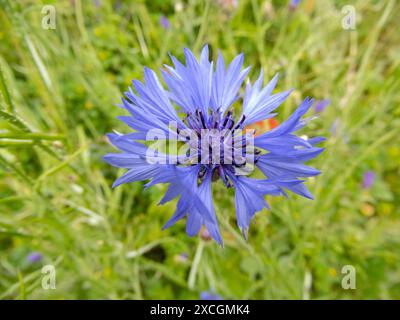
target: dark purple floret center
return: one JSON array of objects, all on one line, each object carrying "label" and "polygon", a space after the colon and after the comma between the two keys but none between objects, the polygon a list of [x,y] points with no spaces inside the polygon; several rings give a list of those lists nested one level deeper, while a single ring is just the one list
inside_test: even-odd
[{"label": "dark purple floret center", "polygon": [[[237,122],[231,110],[227,111],[225,115],[218,110],[206,116],[203,114],[202,110],[198,109],[193,113],[188,114],[184,121],[187,125],[195,134],[197,139],[197,143],[187,142],[189,147],[187,151],[187,156],[193,155],[201,166],[198,176],[201,181],[204,178],[207,172],[212,171],[212,176],[214,181],[220,178],[228,188],[231,184],[227,176],[227,172],[237,174],[237,169],[246,167],[247,165],[256,163],[261,152],[257,149],[255,149],[251,138],[255,135],[253,130],[244,131],[244,127],[245,115],[242,115]],[[249,146],[252,147],[251,152],[247,151]]]}]

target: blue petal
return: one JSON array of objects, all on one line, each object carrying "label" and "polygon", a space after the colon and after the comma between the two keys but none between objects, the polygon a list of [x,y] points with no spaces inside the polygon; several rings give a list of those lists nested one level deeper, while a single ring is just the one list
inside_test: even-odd
[{"label": "blue petal", "polygon": [[261,156],[256,164],[265,175],[269,177],[280,176],[286,175],[286,177],[290,175],[294,177],[305,177],[319,175],[320,171],[308,166],[298,163],[284,162],[272,160],[264,157],[266,156]]},{"label": "blue petal", "polygon": [[231,63],[228,68],[228,70],[225,70],[224,60],[220,52],[219,52],[216,69],[214,76],[213,89],[213,93],[211,103],[212,108],[215,110],[219,109],[222,114],[239,98],[238,92],[243,81],[250,69],[249,67],[241,71],[242,65],[243,65],[244,55],[242,54],[238,55]]},{"label": "blue petal", "polygon": [[295,150],[295,147],[307,147],[312,148],[311,144],[306,140],[291,134],[287,134],[282,136],[272,137],[268,137],[265,133],[265,135],[256,136],[254,140],[254,146],[273,152],[280,153],[287,153],[288,151]]},{"label": "blue petal", "polygon": [[250,84],[247,85],[244,98],[243,105],[243,114],[246,118],[243,125],[247,125],[268,118],[273,110],[274,110],[288,97],[292,90],[290,90],[270,96],[276,85],[278,78],[278,74],[261,90],[263,79],[263,72],[261,69],[260,75],[258,79],[252,88]]},{"label": "blue petal", "polygon": [[309,144],[313,145],[318,144],[325,141],[327,139],[323,137],[312,137],[314,138],[309,138],[308,141]]},{"label": "blue petal", "polygon": [[188,214],[188,216],[186,226],[186,231],[189,236],[194,236],[199,232],[202,225],[202,219],[201,215],[195,212],[192,212]]},{"label": "blue petal", "polygon": [[263,197],[266,190],[260,190],[260,189],[251,187],[251,183],[257,183],[257,180],[244,177],[237,177],[231,173],[227,173],[232,181],[235,188],[235,204],[237,220],[238,227],[240,228],[244,236],[246,237],[250,222],[256,212],[261,210],[264,206],[265,207],[269,208]]},{"label": "blue petal", "polygon": [[202,202],[211,214],[211,219],[204,219],[204,223],[212,238],[218,243],[222,246],[223,244],[222,237],[219,230],[218,226],[218,222],[216,216],[214,208],[212,193],[212,170],[209,170],[203,180],[199,188],[199,197]]},{"label": "blue petal", "polygon": [[160,205],[170,201],[173,199],[174,199],[179,196],[182,191],[182,189],[178,186],[174,184],[170,184],[168,187],[166,192],[163,197],[160,201],[159,203]]},{"label": "blue petal", "polygon": [[261,136],[265,138],[271,138],[281,136],[289,133],[293,131],[298,123],[300,119],[309,109],[312,106],[314,99],[310,99],[307,97],[300,105],[292,115],[284,122],[277,127],[260,136],[261,138]]},{"label": "blue petal", "polygon": [[284,152],[280,154],[281,153],[268,153],[270,154],[263,155],[263,159],[267,161],[267,160],[271,160],[283,162],[304,162],[309,160],[319,155],[324,149],[322,148],[316,148],[312,147],[310,148],[296,149]]},{"label": "blue petal", "polygon": [[167,68],[170,74],[165,72],[163,73],[165,81],[171,93],[170,97],[187,112],[194,112],[193,107],[200,107],[205,117],[207,117],[209,108],[212,90],[213,64],[208,61],[208,48],[206,45],[202,51],[200,62],[200,65],[193,54],[189,49],[185,48],[184,53],[186,61],[186,67],[181,64],[177,59],[171,56],[175,69],[167,66]]},{"label": "blue petal", "polygon": [[114,154],[116,153],[112,153],[104,156],[103,159],[110,164],[116,167],[125,168],[131,168],[139,163],[143,163],[143,160],[136,155],[127,153],[122,153]]},{"label": "blue petal", "polygon": [[123,135],[119,135],[114,133],[108,133],[107,136],[112,145],[125,152],[134,154],[142,156],[146,156],[146,153],[148,149],[149,148],[142,144],[130,139]]},{"label": "blue petal", "polygon": [[313,200],[314,198],[310,192],[304,184],[305,183],[301,183],[299,184],[286,186],[286,188],[295,193],[302,196],[307,198]]},{"label": "blue petal", "polygon": [[140,181],[149,179],[155,175],[159,169],[160,169],[158,165],[150,165],[147,163],[137,164],[134,168],[129,169],[125,174],[120,177],[113,183],[112,187],[114,188],[122,184],[135,181]]}]

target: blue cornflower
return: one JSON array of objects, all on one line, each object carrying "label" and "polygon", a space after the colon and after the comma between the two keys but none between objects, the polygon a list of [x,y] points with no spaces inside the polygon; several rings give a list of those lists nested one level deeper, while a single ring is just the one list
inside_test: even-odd
[{"label": "blue cornflower", "polygon": [[290,0],[289,5],[289,9],[291,10],[295,10],[298,6],[300,4],[301,0]]},{"label": "blue cornflower", "polygon": [[161,15],[160,18],[160,25],[166,30],[170,29],[170,23],[167,17],[163,15]]},{"label": "blue cornflower", "polygon": [[315,103],[314,107],[314,111],[317,113],[322,113],[330,103],[330,101],[329,99],[326,99],[322,100],[317,100]]},{"label": "blue cornflower", "polygon": [[[288,190],[308,198],[313,198],[305,186],[303,178],[319,174],[318,170],[303,164],[324,150],[314,146],[325,139],[321,137],[305,139],[293,134],[308,123],[302,117],[313,104],[313,99],[306,98],[288,119],[272,130],[257,135],[244,129],[256,122],[276,116],[274,112],[290,94],[291,90],[272,94],[278,79],[278,74],[265,86],[263,86],[263,70],[254,85],[248,82],[242,96],[239,91],[250,69],[242,69],[244,54],[239,54],[227,67],[220,52],[214,69],[214,62],[209,61],[208,46],[204,46],[199,62],[190,50],[184,49],[186,66],[171,55],[173,67],[166,65],[162,73],[167,89],[163,87],[154,71],[144,67],[144,83],[133,80],[133,87],[126,92],[121,105],[130,115],[118,117],[135,131],[128,134],[108,133],[109,141],[123,152],[105,155],[104,159],[113,166],[127,168],[127,172],[114,182],[113,187],[133,181],[150,180],[145,186],[146,188],[158,183],[169,183],[168,188],[160,204],[179,197],[175,212],[163,227],[169,227],[182,218],[187,217],[186,229],[188,236],[195,236],[203,225],[215,241],[222,245],[222,239],[214,208],[211,183],[220,179],[227,188],[233,187],[235,191],[235,206],[238,226],[246,238],[250,223],[256,212],[267,206],[264,195],[285,195]],[[255,170],[261,171],[267,178],[254,179],[247,176]],[[235,118],[234,105],[242,105],[241,111]]]},{"label": "blue cornflower", "polygon": [[375,172],[370,170],[364,172],[363,177],[362,186],[364,189],[368,189],[371,188],[375,181]]},{"label": "blue cornflower", "polygon": [[200,294],[200,300],[223,300],[223,298],[219,295],[213,292],[207,291],[202,291]]},{"label": "blue cornflower", "polygon": [[27,257],[28,258],[26,258],[29,263],[36,263],[41,261],[43,257],[41,253],[39,252],[34,252],[30,253]]}]

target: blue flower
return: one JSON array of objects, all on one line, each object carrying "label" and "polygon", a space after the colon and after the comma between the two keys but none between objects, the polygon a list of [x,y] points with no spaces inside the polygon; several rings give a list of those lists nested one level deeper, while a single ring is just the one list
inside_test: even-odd
[{"label": "blue flower", "polygon": [[29,254],[26,259],[27,259],[28,262],[33,264],[34,263],[40,262],[41,261],[43,257],[41,253],[39,252],[33,252]]},{"label": "blue flower", "polygon": [[200,294],[200,300],[223,300],[223,298],[217,294],[216,294],[212,292],[206,291],[202,291]]},{"label": "blue flower", "polygon": [[295,10],[298,6],[300,4],[301,0],[290,0],[289,5],[289,9],[291,10]]},{"label": "blue flower", "polygon": [[322,100],[318,100],[316,101],[314,106],[314,110],[316,113],[320,113],[324,111],[326,107],[330,104],[330,100],[329,99],[326,99]]},{"label": "blue flower", "polygon": [[362,186],[364,189],[368,189],[371,188],[375,181],[375,172],[370,170],[365,172],[364,171],[363,177]]},{"label": "blue flower", "polygon": [[161,15],[160,18],[160,25],[166,30],[170,29],[170,23],[167,17],[163,15]]},{"label": "blue flower", "polygon": [[[103,159],[114,166],[129,169],[113,183],[113,187],[129,182],[147,180],[146,188],[159,183],[169,184],[160,205],[178,197],[176,210],[163,227],[169,227],[186,216],[186,233],[193,237],[204,226],[212,238],[222,246],[222,239],[213,203],[212,186],[214,181],[221,180],[227,188],[234,188],[237,223],[245,238],[250,224],[256,212],[267,206],[264,195],[287,195],[287,190],[308,198],[313,198],[304,184],[304,178],[317,175],[319,171],[303,163],[319,155],[324,149],[314,146],[325,139],[318,137],[307,139],[297,136],[295,132],[305,126],[309,120],[301,118],[313,104],[313,99],[306,98],[288,119],[272,130],[255,136],[253,131],[245,130],[250,125],[276,115],[275,111],[290,94],[291,90],[273,94],[278,78],[277,74],[267,85],[263,85],[263,70],[253,85],[248,81],[243,94],[239,92],[250,68],[242,68],[244,56],[240,53],[227,67],[220,52],[215,66],[209,59],[208,46],[204,46],[199,61],[188,48],[184,50],[186,65],[171,55],[173,65],[161,70],[167,89],[163,87],[154,71],[144,67],[144,83],[133,80],[133,87],[126,92],[121,105],[130,115],[118,117],[134,131],[128,134],[108,133],[109,142],[123,152],[107,154]],[[255,169],[265,175],[265,179],[256,179],[248,177]],[[235,117],[236,105],[242,105],[241,112]]]}]

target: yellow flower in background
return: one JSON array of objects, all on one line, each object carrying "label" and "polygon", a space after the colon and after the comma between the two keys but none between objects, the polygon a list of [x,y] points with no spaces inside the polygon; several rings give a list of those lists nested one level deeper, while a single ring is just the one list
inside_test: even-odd
[{"label": "yellow flower in background", "polygon": [[99,26],[94,29],[94,34],[98,37],[100,37],[104,32],[104,28],[101,26]]},{"label": "yellow flower in background", "polygon": [[400,148],[396,146],[393,146],[388,149],[388,151],[389,155],[394,158],[400,157]]},{"label": "yellow flower in background", "polygon": [[103,270],[103,274],[104,278],[108,279],[108,277],[109,279],[112,273],[112,269],[108,267]]},{"label": "yellow flower in background", "polygon": [[75,89],[76,93],[79,94],[83,94],[85,91],[85,89],[83,85],[81,84],[80,84],[76,86]]},{"label": "yellow flower in background", "polygon": [[93,109],[94,106],[92,102],[90,101],[86,101],[84,106],[86,110],[87,108],[88,110]]},{"label": "yellow flower in background", "polygon": [[393,206],[392,204],[388,203],[383,203],[385,204],[382,204],[381,208],[383,216],[384,215],[388,215],[392,212]]},{"label": "yellow flower in background", "polygon": [[375,207],[372,205],[368,203],[363,203],[361,207],[361,211],[364,216],[369,217],[373,216],[375,212]]},{"label": "yellow flower in background", "polygon": [[335,277],[337,276],[337,272],[335,268],[332,267],[328,269],[328,272],[331,277]]},{"label": "yellow flower in background", "polygon": [[101,60],[103,61],[107,59],[108,55],[108,53],[106,51],[102,50],[103,51],[99,51],[98,55],[100,60]]}]

